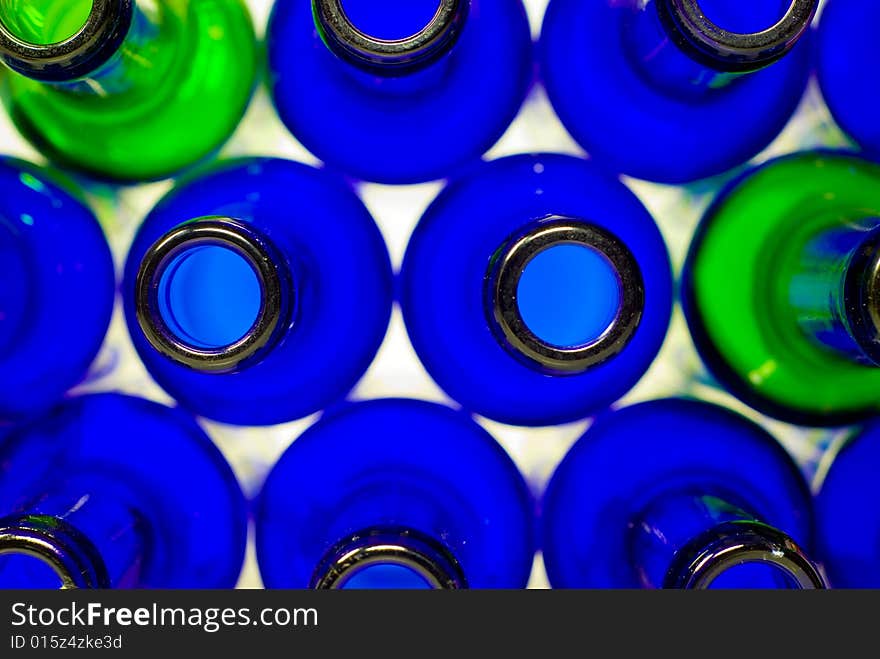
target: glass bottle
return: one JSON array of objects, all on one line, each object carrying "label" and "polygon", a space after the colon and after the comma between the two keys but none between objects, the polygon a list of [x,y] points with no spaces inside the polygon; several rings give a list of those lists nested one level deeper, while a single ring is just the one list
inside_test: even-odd
[{"label": "glass bottle", "polygon": [[53,171],[13,157],[0,156],[0,421],[17,421],[40,412],[53,404],[84,378],[104,339],[110,320],[116,289],[114,267],[110,249],[101,226],[79,191]]},{"label": "glass bottle", "polygon": [[541,512],[542,550],[550,585],[556,588],[825,588],[824,576],[803,549],[812,541],[813,525],[810,494],[801,472],[781,445],[761,427],[727,408],[695,400],[668,398],[635,404],[601,414],[563,458],[551,478],[544,495]]},{"label": "glass bottle", "polygon": [[244,557],[247,523],[245,498],[231,469],[215,445],[193,419],[180,410],[117,392],[74,396],[43,417],[10,429],[0,442],[0,588],[232,588],[236,583]]},{"label": "glass bottle", "polygon": [[378,399],[344,404],[329,411],[292,443],[270,471],[256,503],[255,532],[257,559],[263,582],[267,588],[453,589],[466,588],[524,588],[530,575],[534,551],[532,495],[517,467],[497,441],[467,415],[437,403],[407,399]]},{"label": "glass bottle", "polygon": [[587,160],[562,154],[522,154],[483,163],[452,179],[428,208],[411,237],[401,270],[401,306],[410,340],[427,371],[447,394],[469,411],[506,423],[528,426],[551,425],[581,419],[618,399],[640,379],[655,357],[665,337],[672,305],[671,267],[665,243],[651,215],[628,188]]},{"label": "glass bottle", "polygon": [[843,151],[806,151],[775,158],[747,171],[721,192],[702,220],[687,255],[682,284],[683,307],[698,350],[715,379],[748,404],[769,415],[803,425],[839,425],[869,416],[880,410],[880,368],[880,310],[877,299],[880,226],[880,165]]},{"label": "glass bottle", "polygon": [[663,183],[682,184],[725,172],[753,158],[777,136],[793,114],[803,94],[809,75],[809,49],[804,43],[819,0],[763,0],[744,3],[740,0],[551,0],[544,17],[539,46],[540,74],[554,109],[574,139],[599,162],[616,172]]},{"label": "glass bottle", "polygon": [[816,36],[815,55],[816,76],[822,96],[836,123],[848,136],[864,150],[874,156],[880,153],[880,132],[873,109],[880,100],[880,91],[870,82],[873,75],[870,68],[880,55],[873,27],[880,19],[880,4],[863,0],[832,0],[823,5]]},{"label": "glass bottle", "polygon": [[817,556],[827,574],[830,585],[834,588],[877,588],[880,584],[880,562],[878,558],[877,541],[880,518],[878,507],[877,467],[880,462],[880,424],[875,417],[852,429],[841,443],[826,455],[824,475],[818,483],[815,504],[817,527]]},{"label": "glass bottle", "polygon": [[531,37],[526,12],[519,0],[275,0],[266,35],[270,90],[280,118],[294,137],[326,165],[358,179],[390,184],[414,183],[446,177],[468,161],[477,160],[500,138],[515,117],[532,82]]},{"label": "glass bottle", "polygon": [[237,127],[251,96],[257,71],[257,45],[250,13],[244,0],[0,0],[0,57],[8,67],[0,75],[0,97],[21,134],[50,159],[102,179],[126,182],[166,178],[214,153]]},{"label": "glass bottle", "polygon": [[202,416],[231,424],[268,425],[293,420],[314,413],[347,393],[369,366],[383,339],[390,318],[393,286],[390,259],[377,225],[350,185],[325,171],[280,158],[242,158],[219,163],[183,181],[162,198],[143,221],[127,255],[123,295],[127,324],[135,347],[153,378],[182,405]]}]

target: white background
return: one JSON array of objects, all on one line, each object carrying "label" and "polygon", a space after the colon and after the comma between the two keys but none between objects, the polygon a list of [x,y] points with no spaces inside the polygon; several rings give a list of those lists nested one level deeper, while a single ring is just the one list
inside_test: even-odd
[{"label": "white background", "polygon": [[[828,448],[838,445],[843,433],[794,427],[757,415],[713,384],[694,351],[680,309],[676,306],[667,340],[654,364],[634,389],[620,401],[619,405],[666,395],[686,394],[726,404],[763,424],[791,451],[815,489],[831,454]],[[353,398],[406,396],[451,403],[429,378],[409,345],[399,310],[395,308],[388,334],[378,356],[352,394]],[[249,496],[256,493],[268,469],[292,440],[315,420],[317,415],[291,423],[263,428],[239,428],[202,420],[204,427],[225,453]],[[691,235],[700,214],[723,182],[722,178],[685,187],[663,186],[625,179],[653,214],[665,236],[677,275]],[[507,449],[538,495],[563,454],[588,426],[589,421],[547,428],[518,428],[478,419]],[[172,400],[148,376],[130,343],[119,303],[111,327],[89,377],[76,391],[118,390],[173,404]],[[384,234],[395,268],[399,267],[409,236],[421,213],[441,187],[439,183],[394,187],[366,184],[359,190]],[[169,181],[114,190],[108,187],[97,187],[88,193],[111,243],[120,270],[133,233],[151,206],[171,185]],[[318,163],[281,125],[261,84],[238,129],[220,155],[277,155],[312,163]],[[541,88],[535,88],[518,118],[486,158],[524,152],[551,151],[583,155],[554,115]],[[796,116],[775,142],[754,161],[815,145],[841,145],[846,141],[834,125],[814,85],[810,87]],[[5,114],[0,113],[0,151],[40,163],[45,160],[19,137]],[[251,544],[238,585],[243,588],[262,587]],[[271,6],[271,0],[249,0],[258,35],[262,39]],[[525,0],[536,38],[547,0]],[[548,587],[539,555],[529,585],[534,588]]]}]

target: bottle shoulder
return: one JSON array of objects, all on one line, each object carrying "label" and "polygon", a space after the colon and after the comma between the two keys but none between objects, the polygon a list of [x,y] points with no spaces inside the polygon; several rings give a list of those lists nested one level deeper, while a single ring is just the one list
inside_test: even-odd
[{"label": "bottle shoulder", "polygon": [[[141,223],[127,255],[123,285],[123,306],[135,346],[151,373],[182,405],[212,419],[247,425],[275,424],[308,416],[344,396],[368,367],[384,337],[390,317],[393,295],[393,276],[389,253],[377,224],[348,182],[323,170],[278,158],[250,158],[221,163],[185,180],[158,203]],[[136,290],[139,271],[151,247],[170,231],[188,221],[211,216],[235,220],[256,229],[270,243],[280,262],[277,266],[289,273],[283,293],[295,301],[295,312],[280,330],[280,340],[257,362],[230,373],[220,374],[195,370],[162,355],[149,344],[139,326]],[[211,278],[192,285],[211,287]]]},{"label": "bottle shoulder", "polygon": [[0,88],[0,96],[23,136],[54,162],[101,180],[120,183],[160,180],[179,173],[214,155],[237,127],[255,90],[259,53],[253,22],[246,4],[240,0],[173,0],[159,3],[150,14],[150,29],[129,31],[127,42],[94,74],[97,79],[86,79],[83,88],[54,87],[8,71]]},{"label": "bottle shoulder", "polygon": [[233,587],[240,569],[246,538],[246,501],[236,477],[222,453],[194,419],[178,409],[130,395],[112,392],[79,396],[65,400],[41,418],[13,429],[0,445],[2,459],[0,494],[4,510],[15,510],[26,501],[38,501],[47,488],[86,487],[84,494],[98,497],[125,494],[151,529],[155,543],[151,548],[155,562],[148,572],[163,585],[186,584],[203,587]]},{"label": "bottle shoulder", "polygon": [[275,3],[267,29],[267,51],[270,91],[279,116],[290,132],[314,155],[335,168],[360,179],[389,184],[415,183],[442,179],[468,163],[478,160],[502,135],[516,115],[532,83],[532,42],[526,13],[521,1],[473,0],[461,34],[449,53],[426,69],[403,77],[385,77],[366,74],[333,55],[317,35],[309,3],[284,1]]},{"label": "bottle shoulder", "polygon": [[47,408],[82,379],[100,347],[110,322],[116,289],[116,275],[111,250],[101,225],[79,190],[51,170],[22,160],[4,157],[0,161],[0,248],[3,254],[4,276],[0,282],[0,305],[3,321],[0,331],[0,419],[23,419]]},{"label": "bottle shoulder", "polygon": [[[407,246],[401,272],[401,305],[408,332],[417,353],[438,384],[467,409],[497,420],[518,425],[545,425],[582,419],[613,401],[633,385],[650,364],[665,337],[672,306],[672,276],[667,246],[654,220],[637,197],[620,180],[585,159],[559,154],[521,154],[477,165],[448,183],[422,216]],[[645,287],[644,305],[638,329],[623,351],[609,361],[583,373],[553,377],[520,362],[504,349],[490,329],[484,300],[485,280],[496,253],[527,226],[553,216],[575,219],[609,232],[632,253]]]},{"label": "bottle shoulder", "polygon": [[870,62],[875,60],[880,51],[870,28],[880,19],[880,8],[874,3],[857,0],[835,0],[824,4],[816,32],[813,49],[817,81],[823,97],[834,120],[845,133],[866,151],[876,155],[880,152],[880,141],[876,132],[873,108],[880,100],[880,96],[873,85],[866,84],[865,71]]},{"label": "bottle shoulder", "polygon": [[827,570],[832,587],[849,588],[876,588],[880,583],[880,574],[875,561],[878,534],[880,530],[880,515],[873,506],[863,504],[877,497],[876,466],[880,460],[880,431],[876,419],[872,419],[852,428],[845,438],[827,454],[828,465],[818,486],[815,497],[817,532],[820,556]]}]

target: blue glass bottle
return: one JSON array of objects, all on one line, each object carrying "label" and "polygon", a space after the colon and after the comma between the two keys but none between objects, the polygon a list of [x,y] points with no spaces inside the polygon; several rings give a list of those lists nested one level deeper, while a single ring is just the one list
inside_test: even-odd
[{"label": "blue glass bottle", "polygon": [[526,12],[518,0],[333,0],[275,0],[266,35],[270,88],[279,116],[293,135],[310,151],[329,166],[359,179],[391,184],[412,183],[444,178],[468,161],[480,158],[501,136],[517,114],[532,81],[531,38]]},{"label": "blue glass bottle", "polygon": [[872,156],[880,155],[880,134],[874,109],[880,101],[880,91],[871,83],[873,63],[880,59],[880,51],[873,28],[880,19],[880,5],[868,0],[832,0],[823,7],[815,39],[816,75],[823,98],[835,121],[850,138]]},{"label": "blue glass bottle", "polygon": [[217,447],[189,415],[180,410],[136,397],[112,392],[72,397],[42,418],[13,428],[0,441],[0,588],[231,588],[236,584],[244,557],[247,523],[245,498],[232,471]]},{"label": "blue glass bottle", "polygon": [[126,263],[124,289],[125,312],[132,341],[147,368],[159,384],[181,404],[200,415],[227,423],[247,425],[277,424],[312,414],[345,395],[368,367],[383,340],[390,317],[393,287],[390,260],[378,227],[351,187],[327,172],[288,160],[273,158],[245,158],[218,164],[183,181],[165,196],[145,218],[131,246]]},{"label": "blue glass bottle", "polygon": [[99,349],[109,325],[116,287],[111,251],[97,219],[75,188],[48,169],[12,157],[0,157],[0,422],[18,420],[46,409],[82,380]]},{"label": "blue glass bottle", "polygon": [[269,473],[256,504],[255,525],[257,559],[264,584],[270,588],[424,589],[429,588],[524,588],[529,578],[534,552],[532,495],[517,467],[497,441],[467,415],[436,403],[407,399],[381,399],[344,404],[330,411],[291,444]]},{"label": "blue glass bottle", "polygon": [[550,584],[557,588],[824,588],[824,576],[803,550],[812,542],[813,524],[810,494],[798,467],[779,443],[758,425],[728,409],[701,401],[672,398],[635,404],[600,415],[560,462],[546,489],[541,510],[542,553]]},{"label": "blue glass bottle", "polygon": [[544,17],[539,50],[541,76],[554,109],[575,140],[595,159],[617,172],[648,180],[673,184],[685,183],[722,173],[753,158],[776,137],[793,114],[805,90],[809,72],[809,50],[803,44],[819,0],[769,0],[745,3],[740,0],[551,0]]},{"label": "blue glass bottle", "polygon": [[652,217],[633,193],[618,180],[584,159],[560,154],[522,154],[478,165],[450,181],[423,215],[406,250],[401,276],[401,305],[409,337],[427,371],[447,394],[469,411],[506,423],[529,426],[549,425],[582,419],[618,399],[640,379],[655,357],[666,335],[672,304],[671,268],[666,246]]},{"label": "blue glass bottle", "polygon": [[880,421],[875,417],[854,429],[834,451],[826,456],[828,467],[818,486],[815,502],[817,525],[817,557],[821,561],[832,588],[880,588],[880,557],[877,540],[880,529],[880,491],[877,480],[877,470],[880,463]]},{"label": "blue glass bottle", "polygon": [[253,93],[260,56],[247,0],[5,0],[0,5],[0,100],[22,136],[54,162],[100,178],[125,183],[169,177],[214,154],[237,127]]}]

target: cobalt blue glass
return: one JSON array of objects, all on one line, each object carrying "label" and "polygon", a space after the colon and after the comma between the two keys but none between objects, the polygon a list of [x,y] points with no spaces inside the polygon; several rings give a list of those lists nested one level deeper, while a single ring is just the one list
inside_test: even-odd
[{"label": "cobalt blue glass", "polygon": [[760,426],[732,411],[710,403],[670,397],[636,404],[601,414],[559,463],[546,489],[540,514],[543,558],[551,586],[561,588],[824,588],[823,575],[803,550],[812,542],[813,524],[810,494],[800,471],[783,447]]},{"label": "cobalt blue glass", "polygon": [[401,305],[409,337],[424,366],[441,388],[468,411],[505,423],[527,426],[551,425],[581,419],[614,402],[636,384],[653,361],[665,337],[671,313],[672,289],[669,255],[658,227],[641,202],[622,182],[585,159],[559,154],[520,154],[477,165],[450,181],[423,215],[407,247],[401,274]]},{"label": "cobalt blue glass", "polygon": [[444,178],[468,161],[479,159],[503,134],[516,115],[532,83],[532,41],[526,11],[519,0],[275,0],[266,35],[270,90],[279,116],[294,137],[324,163],[355,178],[389,184],[413,183]]},{"label": "cobalt blue glass", "polygon": [[809,74],[809,49],[804,43],[819,0],[767,0],[747,3],[740,0],[551,0],[545,13],[539,45],[540,73],[553,107],[573,138],[594,158],[615,171],[661,183],[682,184],[722,173],[753,158],[777,136],[794,112],[804,92]]},{"label": "cobalt blue glass", "polygon": [[53,404],[84,378],[104,339],[110,320],[116,288],[115,276],[111,253],[101,226],[79,192],[49,170],[15,158],[0,156],[0,421],[16,421],[40,412]]},{"label": "cobalt blue glass", "polygon": [[493,437],[466,414],[435,403],[410,399],[378,399],[345,403],[329,411],[291,444],[269,473],[256,503],[255,522],[257,560],[264,585],[269,588],[425,589],[494,588],[524,588],[528,582],[534,554],[534,500],[514,462]]},{"label": "cobalt blue glass", "polygon": [[217,447],[188,413],[137,397],[115,393],[102,393],[71,397],[40,418],[15,427],[0,440],[0,588],[231,588],[236,584],[244,557],[247,523],[246,501],[232,470]]},{"label": "cobalt blue glass", "polygon": [[831,457],[828,469],[822,481],[815,499],[817,526],[817,555],[827,574],[830,585],[834,588],[880,588],[880,554],[877,549],[880,536],[880,488],[876,477],[880,466],[880,421],[875,418],[856,428]]},{"label": "cobalt blue glass", "polygon": [[880,101],[880,90],[871,82],[873,65],[880,57],[880,46],[877,41],[875,27],[880,19],[880,5],[869,0],[830,0],[823,8],[816,35],[816,76],[824,99],[835,121],[844,132],[865,151],[873,156],[880,154],[880,132],[875,109]]},{"label": "cobalt blue glass", "polygon": [[351,187],[341,179],[313,167],[278,158],[244,158],[223,163],[178,184],[145,218],[132,244],[126,263],[124,290],[125,313],[133,343],[152,377],[181,404],[202,416],[230,424],[270,425],[305,417],[346,395],[370,364],[383,339],[390,318],[393,282],[390,260],[378,227]]}]

